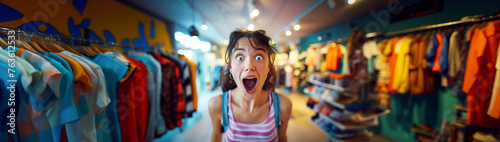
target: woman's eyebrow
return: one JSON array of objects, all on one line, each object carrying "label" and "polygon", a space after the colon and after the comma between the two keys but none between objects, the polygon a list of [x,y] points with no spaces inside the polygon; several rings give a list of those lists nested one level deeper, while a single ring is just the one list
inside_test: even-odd
[{"label": "woman's eyebrow", "polygon": [[244,51],[246,50],[242,48],[235,48],[234,51],[235,52],[239,50]]},{"label": "woman's eyebrow", "polygon": [[266,53],[268,52],[263,48],[255,48],[255,50],[260,50]]}]

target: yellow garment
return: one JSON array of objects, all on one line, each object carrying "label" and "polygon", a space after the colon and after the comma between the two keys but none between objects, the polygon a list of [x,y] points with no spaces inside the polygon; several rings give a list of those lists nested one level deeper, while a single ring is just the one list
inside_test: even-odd
[{"label": "yellow garment", "polygon": [[392,88],[397,92],[403,94],[407,93],[409,89],[409,68],[410,58],[409,53],[410,49],[410,45],[414,38],[410,37],[406,37],[398,43],[396,48],[395,49],[396,54],[397,52],[397,57],[395,69],[394,74],[394,78]]},{"label": "yellow garment", "polygon": [[193,110],[195,111],[197,110],[198,98],[197,92],[196,77],[197,65],[193,62],[184,56],[181,56],[181,59],[187,61],[189,63],[190,69],[190,74],[191,78],[190,83],[191,81],[192,98]]}]

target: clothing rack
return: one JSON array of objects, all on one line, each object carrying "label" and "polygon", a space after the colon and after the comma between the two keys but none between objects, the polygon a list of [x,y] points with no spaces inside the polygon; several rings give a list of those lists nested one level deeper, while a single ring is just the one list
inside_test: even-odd
[{"label": "clothing rack", "polygon": [[73,44],[74,45],[79,45],[88,46],[92,44],[93,43],[97,44],[98,46],[107,47],[113,46],[114,47],[123,47],[133,49],[148,49],[151,51],[156,50],[154,51],[159,50],[159,48],[151,47],[140,47],[129,45],[119,44],[114,42],[106,41],[95,40],[84,38],[77,38],[63,35],[59,34],[49,34],[24,30],[13,28],[1,27],[0,25],[0,31],[6,33],[10,31],[14,31],[17,35],[18,39],[19,37],[20,39],[19,34],[22,34],[25,38],[28,37],[30,38],[34,36],[35,37],[40,38],[46,40],[50,40],[62,42],[60,41],[66,41]]},{"label": "clothing rack", "polygon": [[475,18],[467,19],[456,21],[449,22],[431,25],[423,26],[420,27],[403,30],[392,32],[387,33],[381,32],[368,33],[366,36],[367,38],[386,37],[390,37],[402,35],[416,32],[430,30],[447,27],[459,25],[474,23],[490,21],[500,19],[500,14],[496,14],[498,15],[493,15]]}]

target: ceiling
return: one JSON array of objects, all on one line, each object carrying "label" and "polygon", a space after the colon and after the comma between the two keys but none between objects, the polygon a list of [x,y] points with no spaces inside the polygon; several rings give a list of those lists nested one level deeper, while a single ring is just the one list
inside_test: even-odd
[{"label": "ceiling", "polygon": [[[278,43],[281,43],[295,39],[302,38],[333,26],[370,13],[372,11],[387,8],[390,0],[358,0],[352,4],[347,4],[346,0],[126,0],[126,1],[152,13],[168,20],[185,29],[186,29],[194,24],[200,33],[200,37],[219,44],[228,39],[231,32],[238,28],[246,29],[249,24],[253,23],[256,29],[262,29]],[[260,12],[259,16],[252,20],[249,15],[254,8],[257,8]],[[294,31],[292,26],[296,23],[300,24],[301,27],[299,31]],[[204,23],[208,26],[208,30],[203,30],[199,27]],[[284,32],[288,30],[292,31],[292,36],[286,36]]]}]

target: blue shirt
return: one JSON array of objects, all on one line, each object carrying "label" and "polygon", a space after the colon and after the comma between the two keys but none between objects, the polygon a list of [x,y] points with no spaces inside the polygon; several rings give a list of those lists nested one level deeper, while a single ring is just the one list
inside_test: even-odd
[{"label": "blue shirt", "polygon": [[121,138],[120,127],[118,118],[117,99],[117,85],[120,80],[124,77],[127,71],[128,67],[123,64],[104,54],[99,54],[93,59],[96,64],[100,65],[105,76],[106,82],[106,86],[111,102],[106,108],[106,110],[96,114],[96,116],[102,116],[100,117],[96,117],[95,124],[96,122],[97,141],[122,141]]}]

